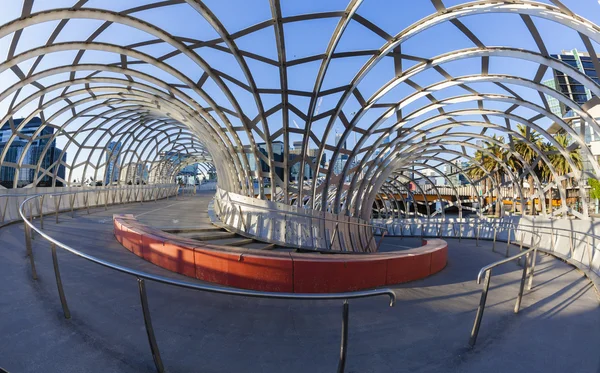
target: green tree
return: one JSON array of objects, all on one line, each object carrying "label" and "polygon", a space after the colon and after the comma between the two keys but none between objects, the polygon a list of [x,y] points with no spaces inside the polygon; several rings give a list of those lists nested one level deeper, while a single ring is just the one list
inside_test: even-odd
[{"label": "green tree", "polygon": [[[468,174],[471,178],[479,180],[484,180],[484,185],[486,192],[492,190],[492,199],[496,196],[495,214],[499,215],[502,201],[499,194],[499,190],[493,187],[494,184],[499,187],[505,174],[504,164],[508,164],[507,153],[501,145],[504,141],[504,138],[493,135],[493,141],[485,141],[485,151],[477,150],[474,157],[475,162],[482,167],[478,167],[474,164],[468,169]],[[486,172],[491,175],[486,178]],[[488,179],[491,177],[495,183]],[[488,182],[491,185],[488,187]]]},{"label": "green tree", "polygon": [[[547,143],[545,146],[545,151],[548,155],[551,165],[559,177],[572,172],[571,167],[566,158],[553,144]],[[580,171],[582,168],[582,158],[578,148],[568,149],[571,142],[569,136],[565,134],[557,134],[554,138],[558,144],[566,150],[570,159]],[[549,182],[554,182],[554,176],[551,172],[549,167],[545,166],[542,171],[544,178]],[[561,181],[561,188],[566,191],[568,184],[572,184],[572,180],[570,178]],[[551,193],[551,189],[548,190]],[[550,199],[552,196],[550,193]]]},{"label": "green tree", "polygon": [[[538,159],[538,154],[533,148],[543,149],[544,145],[541,134],[531,129],[528,137],[526,125],[518,124],[517,127],[518,133],[529,141],[526,141],[519,139],[515,141],[514,149],[523,159],[526,164],[523,164],[518,161],[514,162],[516,170],[519,174],[526,172],[526,168],[530,166],[530,170],[527,174],[527,181],[529,185],[529,196],[531,199],[530,212],[533,216],[535,212],[534,195],[535,190],[534,181],[534,173],[537,177],[542,174],[543,163],[540,159],[535,165],[531,164]],[[542,201],[540,200],[540,205],[539,209],[541,210],[541,205]]]}]

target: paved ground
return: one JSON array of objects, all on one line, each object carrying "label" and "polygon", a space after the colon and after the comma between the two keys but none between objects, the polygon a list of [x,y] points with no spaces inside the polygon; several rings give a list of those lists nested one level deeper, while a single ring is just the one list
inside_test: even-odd
[{"label": "paved ground", "polygon": [[[546,256],[539,257],[534,289],[524,296],[521,314],[512,314],[521,269],[511,263],[495,272],[478,343],[474,350],[468,350],[467,343],[481,290],[474,280],[479,268],[501,258],[490,250],[489,243],[475,248],[475,242],[449,240],[449,264],[445,270],[427,279],[395,287],[399,300],[395,308],[389,308],[386,297],[352,301],[350,307],[350,330],[347,372],[600,372],[600,311],[595,293],[588,281],[572,267]],[[58,252],[66,294],[73,316],[70,321],[63,318],[54,280],[49,245],[38,237],[33,243],[39,279],[33,282],[24,252],[22,224],[0,228],[0,274],[0,311],[0,365],[11,372],[153,372],[154,368],[146,337],[135,279],[92,264],[64,252]],[[278,301],[240,298],[197,292],[148,283],[148,295],[159,346],[168,372],[332,372],[336,369],[340,338],[341,302]],[[102,258],[151,272],[181,278],[142,260],[121,247],[112,236],[112,213],[135,213],[142,222],[158,226],[203,226],[209,224],[205,214],[206,198],[189,197],[183,200],[120,206],[105,211],[101,209],[78,213],[75,219],[63,214],[57,226],[47,219],[45,230],[54,237]]]}]

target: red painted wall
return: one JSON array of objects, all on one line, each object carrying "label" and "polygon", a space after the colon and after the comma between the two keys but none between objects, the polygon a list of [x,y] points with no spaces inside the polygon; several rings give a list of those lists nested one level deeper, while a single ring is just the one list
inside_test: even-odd
[{"label": "red painted wall", "polygon": [[447,245],[445,241],[436,239],[425,241],[423,247],[395,253],[357,254],[327,254],[267,252],[232,247],[202,244],[201,242],[183,238],[141,224],[131,216],[123,216],[115,215],[113,221],[115,237],[125,248],[148,261],[168,270],[209,282],[239,288],[276,292],[317,293],[344,292],[368,289],[422,279],[440,271],[447,265]]}]

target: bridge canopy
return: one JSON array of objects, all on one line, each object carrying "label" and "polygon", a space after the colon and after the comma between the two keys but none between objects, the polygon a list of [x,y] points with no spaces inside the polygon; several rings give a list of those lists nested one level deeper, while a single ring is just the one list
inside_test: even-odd
[{"label": "bridge canopy", "polygon": [[434,217],[448,213],[573,215],[585,219],[593,209],[587,191],[599,172],[600,137],[600,63],[596,55],[600,47],[600,7],[576,0],[449,1],[387,2],[349,0],[319,2],[159,0],[135,1],[19,0],[7,2],[0,17],[0,183],[3,188],[173,182],[184,167],[198,163],[206,174],[217,172],[219,187],[228,192],[359,218]]}]

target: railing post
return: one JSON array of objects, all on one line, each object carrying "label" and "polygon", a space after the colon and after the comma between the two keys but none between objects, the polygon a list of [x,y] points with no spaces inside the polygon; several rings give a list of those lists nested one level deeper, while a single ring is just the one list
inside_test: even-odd
[{"label": "railing post", "polygon": [[379,252],[379,249],[387,232],[385,231],[383,231],[381,238],[377,245],[375,252]]},{"label": "railing post", "polygon": [[5,196],[6,203],[5,201],[4,207],[2,211],[0,223],[4,223],[5,219],[5,217],[9,201],[10,198],[6,197]]},{"label": "railing post", "polygon": [[89,197],[89,192],[85,192],[85,204],[87,211],[88,216],[90,214]]},{"label": "railing post", "polygon": [[[29,204],[29,220],[33,225],[33,214],[31,205],[31,201],[27,204]],[[29,231],[29,235],[32,241],[33,239],[34,241],[34,232],[31,228]]]},{"label": "railing post", "polygon": [[536,247],[533,252],[533,253],[530,266],[529,277],[528,290],[531,290],[532,286],[535,268],[537,252],[537,247]]},{"label": "railing post", "polygon": [[345,300],[343,305],[342,320],[341,342],[340,349],[340,353],[339,362],[338,366],[337,373],[343,373],[345,370],[346,357],[347,353],[348,331],[349,306],[348,300]]},{"label": "railing post", "polygon": [[592,254],[590,244],[590,236],[588,235],[586,235],[586,250],[588,254],[588,267],[591,267],[592,263]]},{"label": "railing post", "polygon": [[139,288],[140,297],[146,330],[152,354],[156,369],[160,373],[164,373],[164,368],[154,333],[154,330],[152,324],[150,312],[147,299],[147,295],[144,280],[138,277],[137,279]]},{"label": "railing post", "polygon": [[40,198],[39,207],[40,205],[39,212],[40,223],[40,227],[43,231],[44,227],[43,214],[43,209],[44,199],[45,195],[43,194],[38,198]]},{"label": "railing post", "polygon": [[520,308],[525,283],[527,275],[528,266],[527,264],[530,258],[529,252],[528,254],[527,252],[521,278],[520,284],[519,291],[514,309],[514,313],[518,313]]},{"label": "railing post", "polygon": [[246,224],[246,222],[244,218],[242,210],[240,205],[238,205],[238,209],[240,214],[240,219],[244,227],[244,232],[248,233],[248,228]]},{"label": "railing post", "polygon": [[338,226],[339,222],[336,222],[333,235],[332,235],[330,244],[329,249],[330,251],[332,248],[338,233]]},{"label": "railing post", "polygon": [[74,218],[74,205],[76,196],[74,193],[73,195],[69,197],[70,202],[71,214],[72,218]]},{"label": "railing post", "polygon": [[62,283],[59,267],[56,249],[56,245],[53,243],[51,243],[51,247],[53,263],[55,275],[59,296],[61,303],[63,311],[64,317],[70,320],[71,316],[66,299]]},{"label": "railing post", "polygon": [[476,245],[478,248],[479,244],[480,230],[480,226],[478,223],[476,230]]},{"label": "railing post", "polygon": [[[523,250],[523,245],[525,232],[523,231],[521,231],[521,238],[519,247],[519,251],[522,252]],[[520,256],[517,260],[517,264],[520,265],[521,263],[521,258]],[[525,261],[525,266],[527,266],[527,264]]]},{"label": "railing post", "polygon": [[494,225],[494,231],[493,240],[493,244],[492,251],[495,252],[496,245],[497,231],[497,227],[498,226]]},{"label": "railing post", "polygon": [[26,248],[26,255],[29,257],[30,261],[31,268],[32,274],[32,278],[37,281],[37,273],[36,269],[32,250],[31,235],[32,230],[27,223],[24,223],[24,227]]},{"label": "railing post", "polygon": [[490,283],[491,275],[491,269],[488,269],[485,274],[484,283],[479,305],[474,323],[469,342],[469,344],[472,348],[475,345],[479,331],[484,311],[487,298],[487,295]]},{"label": "railing post", "polygon": [[55,221],[57,225],[59,222],[59,211],[62,195],[58,194],[58,199],[54,198],[55,204]]},{"label": "railing post", "polygon": [[569,243],[569,247],[571,258],[572,258],[574,253],[573,240],[573,230],[570,230]]},{"label": "railing post", "polygon": [[511,237],[512,229],[510,226],[508,230],[507,244],[506,249],[505,255],[507,258],[509,254],[509,250],[511,242]]}]

